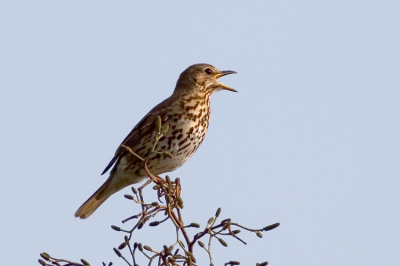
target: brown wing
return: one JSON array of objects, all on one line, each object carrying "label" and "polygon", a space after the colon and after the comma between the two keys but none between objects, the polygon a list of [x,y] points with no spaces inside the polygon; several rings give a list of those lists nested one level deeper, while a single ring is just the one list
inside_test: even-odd
[{"label": "brown wing", "polygon": [[139,142],[146,134],[154,130],[155,130],[155,121],[158,115],[160,116],[163,122],[168,111],[168,107],[171,100],[168,98],[159,104],[155,107],[145,116],[141,120],[132,130],[119,146],[114,156],[105,169],[102,173],[102,175],[106,173],[120,157],[126,153],[126,149],[122,148],[121,145],[124,145],[132,148],[135,144]]}]

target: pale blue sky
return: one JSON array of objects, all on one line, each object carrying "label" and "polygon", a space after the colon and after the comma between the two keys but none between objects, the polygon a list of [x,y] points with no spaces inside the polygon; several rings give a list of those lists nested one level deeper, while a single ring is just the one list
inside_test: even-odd
[{"label": "pale blue sky", "polygon": [[[124,266],[111,250],[120,244],[123,236],[110,229],[111,224],[120,225],[121,220],[140,210],[123,198],[123,191],[113,196],[88,220],[75,219],[73,213],[106,179],[100,174],[125,136],[153,106],[171,94],[180,73],[193,63],[209,63],[222,70],[236,70],[238,74],[222,78],[222,82],[236,89],[238,93],[220,92],[212,97],[211,125],[205,141],[189,162],[169,176],[182,179],[185,221],[203,224],[222,206],[221,218],[229,217],[249,227],[257,227],[279,222],[281,226],[260,239],[251,234],[242,235],[248,246],[228,238],[228,249],[214,243],[215,266],[234,259],[250,266],[267,259],[273,265],[325,265],[398,265],[400,241],[400,166],[400,1],[46,1],[6,1],[0,2],[0,167],[2,174],[0,189],[1,265],[37,265],[39,253],[45,251],[55,256],[76,260],[83,258],[95,265],[110,261]],[[149,229],[138,234],[136,239],[156,248],[160,241]],[[200,265],[207,265],[207,254],[197,249]],[[156,231],[168,239],[174,236],[161,232],[166,226]]]}]

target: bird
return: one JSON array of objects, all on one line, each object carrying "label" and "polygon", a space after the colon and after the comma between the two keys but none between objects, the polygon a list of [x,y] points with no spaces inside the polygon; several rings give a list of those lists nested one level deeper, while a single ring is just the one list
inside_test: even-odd
[{"label": "bird", "polygon": [[[151,174],[157,175],[173,171],[181,166],[193,155],[205,138],[208,129],[210,117],[210,96],[217,91],[224,90],[235,92],[237,91],[221,83],[217,79],[224,76],[238,73],[230,70],[221,71],[209,64],[194,64],[182,72],[179,77],[172,95],[157,105],[143,117],[122,142],[116,151],[114,156],[101,174],[103,175],[113,166],[108,178],[102,186],[85,202],[79,207],[74,216],[85,219],[92,215],[95,210],[113,194],[128,186],[142,181],[148,178],[143,161],[131,153],[126,147],[130,148],[134,152],[143,158],[150,154],[155,143],[155,150],[163,150],[173,156],[165,156],[155,153],[150,155],[146,165]],[[163,127],[168,126],[168,130],[156,143],[155,139],[157,121],[160,117]]]}]

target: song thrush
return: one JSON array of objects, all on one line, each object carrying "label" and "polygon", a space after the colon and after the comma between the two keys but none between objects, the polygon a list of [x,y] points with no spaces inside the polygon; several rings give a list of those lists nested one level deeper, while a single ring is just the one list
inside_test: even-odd
[{"label": "song thrush", "polygon": [[153,108],[133,129],[118,148],[114,156],[103,172],[105,173],[114,165],[109,177],[103,185],[76,211],[75,216],[84,219],[89,217],[108,197],[129,185],[140,182],[148,177],[144,169],[143,161],[131,154],[123,145],[128,147],[142,157],[149,156],[155,143],[154,138],[157,117],[161,117],[162,125],[169,125],[169,131],[157,142],[155,150],[164,150],[172,154],[172,158],[157,154],[153,154],[147,163],[148,170],[154,175],[172,171],[183,165],[193,154],[202,142],[208,129],[210,114],[210,96],[215,92],[221,90],[237,91],[217,81],[220,77],[237,72],[233,71],[221,71],[208,64],[196,64],[187,68],[179,77],[173,94],[168,98]]}]

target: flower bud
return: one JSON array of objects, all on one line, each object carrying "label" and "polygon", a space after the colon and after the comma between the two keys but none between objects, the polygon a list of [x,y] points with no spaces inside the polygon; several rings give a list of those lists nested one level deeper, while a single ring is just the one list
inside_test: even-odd
[{"label": "flower bud", "polygon": [[176,198],[179,204],[182,205],[183,205],[183,201],[181,197],[179,196],[176,197]]},{"label": "flower bud", "polygon": [[90,265],[86,260],[82,259],[81,258],[81,262],[85,265],[90,266]]},{"label": "flower bud", "polygon": [[219,216],[221,212],[221,208],[218,208],[217,213],[216,211],[215,217],[219,217]]},{"label": "flower bud", "polygon": [[232,219],[228,218],[226,219],[225,219],[221,221],[221,225],[225,224],[226,223],[232,221],[230,220]]},{"label": "flower bud", "polygon": [[157,132],[160,132],[161,130],[161,117],[159,116],[157,116],[156,121],[156,128]]},{"label": "flower bud", "polygon": [[124,242],[120,244],[118,248],[120,250],[121,250],[126,247],[127,243],[126,245],[126,242]]},{"label": "flower bud", "polygon": [[155,222],[151,222],[149,225],[149,226],[153,227],[156,226],[157,226],[161,223],[158,221],[154,221]]},{"label": "flower bud", "polygon": [[198,241],[199,246],[203,248],[205,247],[204,243],[202,241]]},{"label": "flower bud", "polygon": [[115,253],[116,253],[118,257],[121,257],[122,255],[118,249],[114,248],[113,249]]},{"label": "flower bud", "polygon": [[191,227],[200,228],[200,225],[197,223],[191,223],[189,226]]},{"label": "flower bud", "polygon": [[146,245],[142,247],[144,248],[144,249],[149,251],[153,251],[152,248]]},{"label": "flower bud", "polygon": [[262,231],[268,231],[273,229],[279,226],[280,224],[281,223],[276,223],[271,225],[270,225],[263,228]]},{"label": "flower bud", "polygon": [[162,154],[166,157],[173,158],[173,155],[167,151],[163,151]]},{"label": "flower bud", "polygon": [[124,197],[130,200],[133,200],[134,199],[132,195],[126,194],[125,193]]},{"label": "flower bud", "polygon": [[228,245],[223,239],[219,238],[218,237],[219,242],[224,246],[227,247]]},{"label": "flower bud", "polygon": [[225,230],[229,228],[231,224],[230,220],[229,222],[226,222],[223,226],[222,230]]},{"label": "flower bud", "polygon": [[169,125],[165,125],[167,126],[162,127],[161,132],[162,133],[165,135],[169,130]]},{"label": "flower bud", "polygon": [[50,256],[48,256],[50,255],[44,252],[39,254],[41,255],[40,256],[44,259],[48,261],[49,261]]},{"label": "flower bud", "polygon": [[117,226],[113,225],[110,227],[116,231],[121,231],[121,228]]}]

